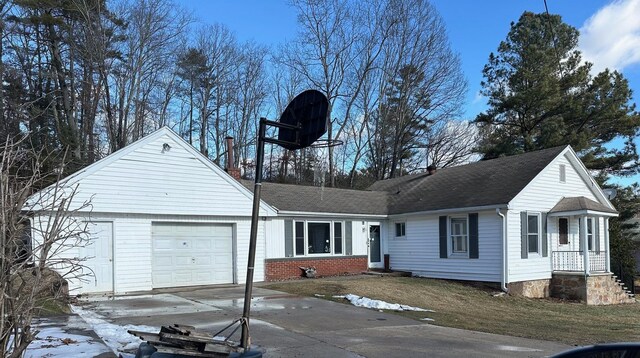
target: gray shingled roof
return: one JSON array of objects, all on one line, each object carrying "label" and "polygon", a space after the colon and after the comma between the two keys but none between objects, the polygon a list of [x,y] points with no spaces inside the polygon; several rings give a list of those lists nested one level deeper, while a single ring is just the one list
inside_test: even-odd
[{"label": "gray shingled roof", "polygon": [[434,174],[423,173],[375,182],[368,190],[385,191],[390,193],[388,214],[396,214],[447,209],[507,204],[545,167],[567,147],[563,146],[490,160],[482,161],[455,167],[440,169]]},{"label": "gray shingled roof", "polygon": [[[281,211],[319,212],[326,213],[354,214],[369,215],[387,215],[388,193],[380,191],[369,191],[298,185],[262,182],[261,197],[265,202]],[[243,180],[242,184],[253,192],[254,182]]]},{"label": "gray shingled roof", "polygon": [[550,211],[550,213],[563,212],[579,211],[586,210],[609,213],[617,213],[617,211],[610,208],[602,204],[582,196],[579,197],[567,197],[560,200]]},{"label": "gray shingled roof", "polygon": [[[367,191],[284,184],[263,183],[262,192],[262,199],[279,210],[284,211],[317,212],[355,214],[394,214],[508,204],[543,169],[567,147],[563,146],[528,153],[472,163],[455,167],[440,169],[434,174],[423,173],[375,182]],[[249,181],[241,181],[248,188],[253,191],[253,183]]]}]

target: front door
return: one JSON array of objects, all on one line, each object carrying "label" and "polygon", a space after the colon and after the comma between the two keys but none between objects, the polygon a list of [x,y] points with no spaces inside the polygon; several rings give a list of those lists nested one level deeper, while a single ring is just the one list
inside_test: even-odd
[{"label": "front door", "polygon": [[93,222],[88,224],[87,228],[90,235],[90,240],[88,244],[81,249],[81,257],[87,261],[83,261],[83,273],[82,288],[83,292],[113,292],[113,222]]},{"label": "front door", "polygon": [[369,250],[369,268],[384,268],[384,263],[382,260],[381,247],[381,243],[380,224],[369,224],[369,238],[368,242]]}]

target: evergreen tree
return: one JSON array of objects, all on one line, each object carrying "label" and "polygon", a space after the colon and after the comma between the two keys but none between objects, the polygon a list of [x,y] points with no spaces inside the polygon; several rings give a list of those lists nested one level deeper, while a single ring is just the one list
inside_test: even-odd
[{"label": "evergreen tree", "polygon": [[[483,71],[482,94],[488,98],[489,110],[477,116],[476,121],[481,125],[483,137],[479,150],[487,158],[514,154],[561,145],[570,144],[581,156],[588,168],[623,175],[634,174],[638,169],[638,155],[633,141],[640,127],[640,117],[631,102],[632,94],[627,81],[619,72],[606,70],[593,76],[589,73],[593,65],[582,61],[581,54],[577,49],[579,32],[575,28],[563,22],[559,15],[535,14],[526,11],[516,23],[512,23],[506,39],[500,43],[497,54],[491,53]],[[616,138],[627,138],[623,148],[608,150],[603,146]]]}]

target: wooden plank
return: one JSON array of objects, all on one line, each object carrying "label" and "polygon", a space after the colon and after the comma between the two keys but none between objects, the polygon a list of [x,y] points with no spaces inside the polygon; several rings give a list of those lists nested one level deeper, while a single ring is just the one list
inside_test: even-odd
[{"label": "wooden plank", "polygon": [[162,341],[147,340],[146,342],[155,347],[162,346],[178,348],[183,348],[180,345],[168,342]]},{"label": "wooden plank", "polygon": [[203,344],[210,343],[214,343],[215,341],[211,338],[204,338],[193,336],[187,336],[178,334],[164,333],[160,333],[161,340],[162,339],[168,339],[186,342],[199,343]]},{"label": "wooden plank", "polygon": [[152,333],[140,331],[132,330],[128,330],[127,332],[143,340],[160,340],[160,335],[157,333]]},{"label": "wooden plank", "polygon": [[196,330],[196,327],[188,325],[180,324],[174,324],[174,327],[179,328],[181,328],[186,329],[191,331]]}]

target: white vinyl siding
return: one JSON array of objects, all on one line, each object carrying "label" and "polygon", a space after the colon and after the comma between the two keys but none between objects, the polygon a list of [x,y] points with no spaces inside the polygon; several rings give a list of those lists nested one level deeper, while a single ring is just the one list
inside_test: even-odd
[{"label": "white vinyl siding", "polygon": [[[205,164],[195,155],[183,147],[184,143],[179,143],[166,133],[155,140],[133,150],[120,158],[110,162],[98,170],[89,174],[80,180],[75,202],[91,200],[93,212],[153,214],[205,215],[250,216],[252,206],[252,199],[243,188],[220,169],[214,170]],[[162,153],[163,143],[169,143],[171,149]]]},{"label": "white vinyl siding", "polygon": [[[471,280],[493,282],[500,282],[502,266],[502,237],[501,233],[502,219],[493,211],[483,211],[478,213],[479,258],[471,260],[451,258],[443,259],[439,258],[439,219],[438,215],[422,216],[406,216],[406,240],[387,240],[387,250],[390,256],[390,267],[395,270],[409,271],[416,275],[426,277],[449,279]],[[388,237],[393,237],[395,233],[395,225],[389,225],[386,229]],[[460,213],[464,216],[468,213]],[[459,216],[451,214],[452,217]]]},{"label": "white vinyl siding", "polygon": [[[599,201],[595,194],[595,184],[582,179],[572,162],[567,157],[572,154],[568,153],[557,158],[550,164],[511,201],[507,215],[508,226],[507,231],[509,245],[508,250],[508,282],[515,282],[540,279],[547,279],[551,277],[551,263],[552,251],[559,249],[557,217],[548,217],[547,233],[550,239],[547,258],[540,255],[531,255],[526,259],[521,259],[521,240],[520,211],[537,212],[547,212],[564,197],[572,197],[583,196],[595,201]],[[569,246],[563,245],[562,250],[578,250],[578,224],[576,219],[572,217],[569,221]],[[560,165],[565,165],[565,182],[559,186],[559,171]],[[603,224],[601,220],[600,230],[603,234]]]}]

